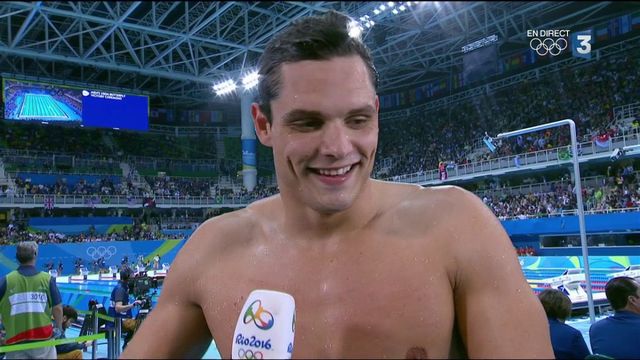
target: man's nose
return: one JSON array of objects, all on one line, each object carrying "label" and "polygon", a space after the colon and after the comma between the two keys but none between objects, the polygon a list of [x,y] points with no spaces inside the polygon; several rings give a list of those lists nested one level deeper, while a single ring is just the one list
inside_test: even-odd
[{"label": "man's nose", "polygon": [[330,121],[325,126],[322,136],[322,142],[320,151],[322,155],[330,156],[338,158],[346,156],[353,148],[351,135],[349,130],[342,121]]}]

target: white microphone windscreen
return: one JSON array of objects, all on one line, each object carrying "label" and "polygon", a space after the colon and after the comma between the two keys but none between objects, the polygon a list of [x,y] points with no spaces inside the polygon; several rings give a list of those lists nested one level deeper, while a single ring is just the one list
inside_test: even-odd
[{"label": "white microphone windscreen", "polygon": [[234,333],[231,358],[236,359],[290,359],[292,355],[295,329],[295,302],[292,296],[282,292],[267,290],[254,290],[249,295],[239,315]]}]

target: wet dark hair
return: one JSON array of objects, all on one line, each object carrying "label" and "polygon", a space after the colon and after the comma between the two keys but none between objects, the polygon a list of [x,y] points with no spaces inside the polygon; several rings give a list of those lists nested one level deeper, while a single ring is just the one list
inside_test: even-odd
[{"label": "wet dark hair", "polygon": [[624,276],[623,276],[610,279],[605,286],[605,294],[611,305],[614,310],[620,310],[627,306],[629,296],[637,296],[638,284],[633,278]]},{"label": "wet dark hair", "polygon": [[327,60],[338,57],[357,55],[363,60],[369,71],[372,84],[376,90],[378,83],[378,74],[373,63],[373,59],[367,46],[359,39],[349,36],[349,25],[352,19],[344,14],[331,10],[321,15],[308,17],[295,21],[292,25],[269,41],[259,61],[259,70],[258,101],[260,108],[271,124],[272,118],[270,102],[279,96],[279,92],[281,85],[281,64],[308,60]]},{"label": "wet dark hair", "polygon": [[570,317],[572,309],[572,303],[569,297],[559,290],[555,289],[546,289],[537,295],[548,317],[551,318],[561,320],[565,320]]}]

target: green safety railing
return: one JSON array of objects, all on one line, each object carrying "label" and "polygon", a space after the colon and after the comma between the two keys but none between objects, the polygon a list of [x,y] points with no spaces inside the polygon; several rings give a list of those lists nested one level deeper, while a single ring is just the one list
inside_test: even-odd
[{"label": "green safety railing", "polygon": [[[120,322],[115,318],[92,311],[77,310],[79,314],[94,316],[93,321],[93,328],[94,334],[81,336],[74,338],[68,338],[47,340],[11,345],[0,346],[0,353],[6,353],[18,351],[22,351],[54,346],[65,344],[87,342],[91,341],[93,344],[92,358],[95,358],[96,353],[95,348],[97,340],[106,339],[110,340],[107,333],[98,333],[98,319],[102,319],[116,324],[116,332],[119,337],[120,329]],[[113,348],[113,344],[109,344],[110,353],[116,351]],[[118,356],[119,352],[115,352],[114,355]]]},{"label": "green safety railing", "polygon": [[96,340],[105,339],[107,334],[102,333],[101,334],[97,334],[82,336],[75,338],[68,338],[53,340],[49,340],[34,342],[23,344],[0,346],[0,352],[6,353],[9,352],[21,351],[53,346],[71,343],[80,342],[92,341]]}]

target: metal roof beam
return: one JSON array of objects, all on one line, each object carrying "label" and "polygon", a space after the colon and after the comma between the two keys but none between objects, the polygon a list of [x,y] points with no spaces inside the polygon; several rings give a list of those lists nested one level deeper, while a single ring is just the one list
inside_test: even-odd
[{"label": "metal roof beam", "polygon": [[182,36],[175,41],[173,45],[164,50],[161,54],[151,61],[145,65],[145,68],[149,68],[159,61],[159,58],[166,56],[170,52],[172,51],[185,41],[210,23],[213,19],[217,18],[221,14],[229,8],[234,5],[233,2],[227,2],[217,10],[210,16],[206,20],[202,21],[199,25],[195,27],[187,34]]},{"label": "metal roof beam", "polygon": [[[96,22],[96,23],[113,25],[116,22],[113,20],[91,15],[80,13],[76,13],[51,7],[42,6],[39,11],[70,18],[77,17],[87,21]],[[120,26],[125,29],[146,33],[159,35],[172,38],[178,38],[184,35],[179,32],[149,27],[137,24],[124,22],[118,26]],[[230,42],[218,39],[213,39],[195,36],[192,36],[192,40],[208,44],[220,46],[220,45],[245,50],[245,46],[240,45]],[[9,4],[31,9],[35,6],[31,3],[21,3],[11,2]],[[251,47],[249,47],[250,50],[262,52],[262,49]]]},{"label": "metal roof beam", "polygon": [[34,17],[39,10],[42,4],[42,1],[34,3],[32,8],[27,17],[23,22],[18,32],[13,39],[11,43],[11,47],[15,47],[18,42],[21,41],[26,32],[28,28],[32,26],[34,22],[33,21]]},{"label": "metal roof beam", "polygon": [[[47,16],[43,14],[42,16],[49,25],[59,37],[60,38],[54,39],[48,39],[48,42],[53,42],[53,40],[57,40],[59,39],[64,42],[67,46],[73,53],[75,56],[79,56],[79,55],[76,51],[69,43],[66,39],[66,37],[61,34],[56,27]],[[55,46],[50,49],[49,51],[53,51],[53,50],[58,43],[59,45],[59,41],[57,41]]]},{"label": "metal roof beam", "polygon": [[68,56],[53,54],[48,54],[30,50],[9,48],[5,46],[0,46],[0,52],[6,52],[14,55],[31,58],[54,61],[61,61],[76,64],[97,67],[109,70],[124,71],[150,76],[155,76],[170,79],[177,79],[201,83],[211,84],[211,80],[201,76],[197,76],[181,73],[172,73],[164,71],[159,71],[151,69],[138,68],[130,65],[121,65],[77,58],[73,58]]},{"label": "metal roof beam", "polygon": [[111,28],[104,33],[83,55],[82,58],[86,60],[90,54],[94,52],[97,48],[99,46],[121,25],[124,21],[142,2],[138,1],[132,4],[127,10],[116,22],[112,22]]}]

